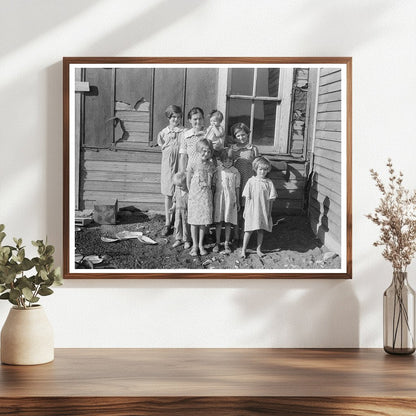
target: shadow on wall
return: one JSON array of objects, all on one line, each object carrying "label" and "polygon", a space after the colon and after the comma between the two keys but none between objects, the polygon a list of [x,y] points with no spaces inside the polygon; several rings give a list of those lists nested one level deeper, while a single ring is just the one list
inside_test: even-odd
[{"label": "shadow on wall", "polygon": [[[7,37],[7,42],[2,42],[0,49],[0,55],[4,55],[8,53],[16,50],[48,32],[55,30],[55,28],[71,20],[76,19],[77,15],[84,14],[90,8],[102,2],[99,0],[90,0],[86,2],[83,0],[71,0],[71,2],[36,0],[22,3],[22,2],[11,0],[2,0],[2,15],[3,19],[0,19],[2,33],[7,34],[14,34]],[[21,30],[16,30],[17,21]],[[23,30],[23,28],[30,28],[30,30]],[[24,13],[22,13],[22,7],[24,7]]]},{"label": "shadow on wall", "polygon": [[323,202],[322,205],[322,211],[320,223],[318,227],[317,232],[316,234],[320,241],[325,245],[325,236],[326,234],[329,230],[328,218],[328,214],[330,207],[331,202],[329,198],[325,197]]},{"label": "shadow on wall", "polygon": [[83,49],[83,54],[86,55],[96,56],[100,54],[104,56],[119,56],[121,52],[131,47],[136,46],[141,42],[148,38],[156,35],[158,29],[165,30],[170,26],[176,24],[190,14],[194,13],[199,7],[203,6],[203,2],[196,2],[192,0],[177,0],[174,2],[165,0],[157,3],[140,14],[131,18],[129,22],[125,22],[117,29],[110,31],[98,41]]},{"label": "shadow on wall", "polygon": [[[48,152],[46,175],[49,181],[46,187],[48,212],[45,213],[47,220],[47,235],[54,241],[60,241],[60,231],[62,227],[62,214],[61,195],[62,183],[61,178],[62,166],[61,157],[55,157],[62,154],[63,149],[62,142],[62,98],[61,94],[62,88],[62,61],[47,67],[47,139],[46,148]],[[120,55],[120,51],[125,50],[156,34],[158,29],[165,29],[170,25],[175,24],[189,14],[195,12],[203,3],[196,3],[191,0],[179,0],[173,3],[167,0],[155,4],[139,15],[131,17],[128,23],[124,23],[117,29],[109,32],[96,43],[83,48],[76,53],[80,56]],[[65,19],[61,15],[62,6],[57,11],[53,8],[39,18],[39,24],[45,30],[52,29],[52,25],[43,26],[43,22],[61,22]],[[76,1],[70,5],[73,9],[65,7],[65,14],[72,19],[77,12],[85,11],[85,2]],[[57,243],[56,260],[62,259],[61,247]],[[39,8],[39,1],[30,3],[37,11]],[[21,42],[28,41],[22,38]],[[153,24],[157,21],[157,27]]]},{"label": "shadow on wall", "polygon": [[279,348],[341,348],[356,347],[360,346],[359,331],[359,319],[360,313],[358,300],[354,292],[350,281],[331,281],[318,279],[309,281],[301,280],[288,280],[272,282],[267,281],[262,288],[241,292],[235,296],[235,305],[240,314],[241,327],[238,343],[252,347],[266,345]]},{"label": "shadow on wall", "polygon": [[[376,8],[372,2],[342,2],[328,2],[325,0],[317,0],[319,1],[301,3],[302,10],[296,16],[297,27],[302,27],[305,34],[312,38],[318,33],[322,37],[322,27],[327,28],[328,34],[327,39],[329,43],[327,45],[334,46],[334,51],[338,51],[347,50],[352,51],[356,45],[362,46],[366,43],[376,38],[379,34],[384,36],[386,30],[392,31],[391,25],[387,29],[378,18],[387,14],[389,9],[396,7],[395,3],[388,0],[379,0]],[[354,22],[354,30],[348,30],[349,22]],[[327,50],[327,56],[331,56],[331,48]],[[338,39],[335,45],[332,39]],[[342,20],[346,24],[339,24]],[[332,54],[337,57],[337,52]],[[347,29],[348,36],[345,35]],[[371,19],[367,18],[371,15]]]}]

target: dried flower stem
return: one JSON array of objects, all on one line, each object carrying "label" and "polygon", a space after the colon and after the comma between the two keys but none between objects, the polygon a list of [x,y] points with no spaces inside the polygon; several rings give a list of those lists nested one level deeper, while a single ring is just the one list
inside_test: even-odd
[{"label": "dried flower stem", "polygon": [[385,259],[391,262],[394,270],[405,272],[416,253],[416,190],[410,191],[403,186],[403,176],[402,172],[396,173],[393,167],[391,159],[389,158],[387,164],[389,175],[388,183],[384,185],[375,169],[370,169],[371,175],[382,195],[380,202],[373,214],[366,215],[371,221],[380,226],[380,235],[378,240],[372,244],[375,246],[385,246],[382,254]]}]

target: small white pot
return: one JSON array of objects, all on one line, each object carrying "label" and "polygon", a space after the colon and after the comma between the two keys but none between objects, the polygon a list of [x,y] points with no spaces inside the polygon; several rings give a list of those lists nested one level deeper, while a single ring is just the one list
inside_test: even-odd
[{"label": "small white pot", "polygon": [[54,342],[53,329],[42,306],[38,305],[25,309],[19,309],[13,306],[10,310],[1,332],[1,362],[5,364],[18,365],[32,365],[48,363],[54,360]]}]

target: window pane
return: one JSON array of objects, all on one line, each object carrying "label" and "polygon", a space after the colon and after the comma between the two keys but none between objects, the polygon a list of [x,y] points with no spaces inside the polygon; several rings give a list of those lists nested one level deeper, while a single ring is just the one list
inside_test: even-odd
[{"label": "window pane", "polygon": [[253,144],[260,146],[273,146],[274,144],[276,114],[277,102],[263,101],[259,101],[255,103],[254,119],[253,138]]},{"label": "window pane", "polygon": [[231,71],[231,94],[248,95],[252,95],[253,91],[253,87],[254,69],[252,68],[233,68]]},{"label": "window pane", "polygon": [[230,130],[232,125],[238,122],[241,122],[245,124],[250,128],[250,119],[251,105],[251,101],[246,100],[234,99],[229,100],[228,119],[228,125]]},{"label": "window pane", "polygon": [[258,68],[257,73],[257,81],[256,96],[262,96],[277,97],[278,95],[279,80],[280,72],[280,68]]},{"label": "window pane", "polygon": [[276,114],[277,102],[261,101],[256,101],[254,108],[254,125],[250,127],[251,101],[245,100],[233,99],[229,101],[228,124],[229,128],[234,124],[238,122],[244,122],[253,132],[253,144],[261,146],[273,146],[274,144]]}]

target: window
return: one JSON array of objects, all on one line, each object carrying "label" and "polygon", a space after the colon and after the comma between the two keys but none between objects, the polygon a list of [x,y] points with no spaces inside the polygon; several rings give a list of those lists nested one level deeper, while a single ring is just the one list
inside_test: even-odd
[{"label": "window", "polygon": [[227,102],[228,128],[237,122],[244,122],[250,129],[250,142],[259,147],[260,151],[264,153],[288,153],[288,131],[291,101],[291,92],[293,77],[293,69],[271,68],[232,68],[229,72]]}]

